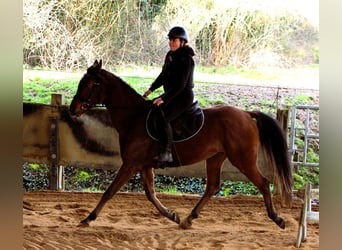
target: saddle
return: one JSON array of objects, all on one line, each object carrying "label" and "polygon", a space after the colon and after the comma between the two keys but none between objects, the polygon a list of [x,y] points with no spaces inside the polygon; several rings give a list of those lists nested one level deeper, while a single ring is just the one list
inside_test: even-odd
[{"label": "saddle", "polygon": [[[184,141],[189,139],[196,135],[201,129],[204,123],[204,115],[202,110],[199,106],[196,100],[190,107],[177,118],[169,123],[172,127],[173,135],[173,142],[179,142]],[[160,136],[162,130],[162,126],[160,109],[157,107],[153,107],[149,112],[146,119],[146,129],[149,136],[154,140],[159,141]]]}]

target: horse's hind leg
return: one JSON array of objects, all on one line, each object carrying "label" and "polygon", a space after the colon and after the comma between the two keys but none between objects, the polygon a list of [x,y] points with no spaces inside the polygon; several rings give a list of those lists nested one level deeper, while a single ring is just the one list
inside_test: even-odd
[{"label": "horse's hind leg", "polygon": [[159,200],[156,196],[155,190],[154,187],[154,176],[153,169],[151,168],[144,168],[141,172],[141,177],[143,181],[145,192],[146,195],[149,201],[151,201],[161,214],[178,224],[180,223],[180,219],[177,213],[173,213],[164,206]]},{"label": "horse's hind leg", "polygon": [[198,218],[200,212],[205,205],[214,194],[219,191],[220,187],[220,178],[223,161],[227,158],[226,157],[223,153],[219,153],[206,160],[207,181],[205,193],[189,215],[181,222],[180,227],[184,229],[190,228],[192,224],[192,220]]},{"label": "horse's hind leg", "polygon": [[257,165],[255,159],[254,164],[252,164],[248,165],[253,167],[246,170],[246,168],[239,168],[242,173],[246,175],[251,182],[257,187],[263,196],[268,215],[268,217],[274,221],[280,228],[284,229],[285,227],[285,223],[283,219],[277,215],[273,206],[270,189],[269,185],[270,183],[260,172]]},{"label": "horse's hind leg", "polygon": [[130,178],[137,172],[137,168],[130,168],[127,166],[122,165],[115,177],[113,181],[107,189],[102,196],[100,201],[93,211],[89,214],[87,218],[81,221],[79,226],[89,226],[90,222],[96,219],[106,202],[112,198],[120,189],[123,185],[127,183]]}]

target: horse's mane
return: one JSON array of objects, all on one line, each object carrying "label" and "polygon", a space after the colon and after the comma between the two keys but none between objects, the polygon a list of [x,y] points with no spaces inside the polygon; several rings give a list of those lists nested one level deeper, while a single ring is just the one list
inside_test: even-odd
[{"label": "horse's mane", "polygon": [[[128,99],[133,99],[133,98],[144,105],[146,105],[150,103],[152,101],[147,101],[132,87],[120,77],[111,72],[108,71],[104,69],[101,69],[101,73],[103,73],[104,77],[107,78],[109,83],[115,82],[118,85],[124,90],[127,95],[128,93]],[[110,79],[115,79],[113,80]]]}]

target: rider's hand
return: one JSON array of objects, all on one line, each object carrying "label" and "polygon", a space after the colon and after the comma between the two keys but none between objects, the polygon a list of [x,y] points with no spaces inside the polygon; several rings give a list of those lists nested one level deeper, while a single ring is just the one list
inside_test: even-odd
[{"label": "rider's hand", "polygon": [[165,102],[161,99],[163,98],[158,97],[160,98],[155,99],[153,102],[153,104],[157,105],[158,106],[159,106]]},{"label": "rider's hand", "polygon": [[143,97],[145,98],[152,93],[152,91],[148,89],[148,90],[144,92]]}]

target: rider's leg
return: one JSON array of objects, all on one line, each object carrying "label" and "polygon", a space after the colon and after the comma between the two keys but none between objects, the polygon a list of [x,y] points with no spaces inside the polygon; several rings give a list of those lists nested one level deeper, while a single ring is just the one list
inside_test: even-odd
[{"label": "rider's leg", "polygon": [[165,116],[163,111],[161,109],[162,117],[163,127],[162,131],[164,135],[162,136],[161,141],[162,146],[162,150],[158,158],[158,161],[161,162],[171,162],[173,161],[172,152],[172,133],[173,135],[172,129],[170,123]]}]

